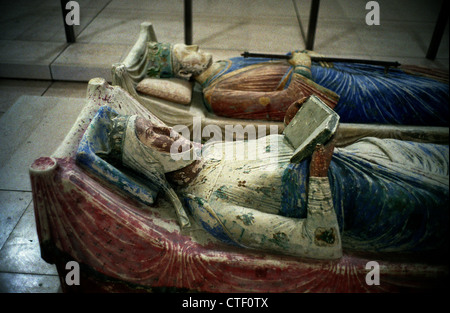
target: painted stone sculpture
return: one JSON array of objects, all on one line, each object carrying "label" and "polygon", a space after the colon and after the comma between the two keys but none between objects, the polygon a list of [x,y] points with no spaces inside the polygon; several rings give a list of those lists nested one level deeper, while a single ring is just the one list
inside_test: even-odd
[{"label": "painted stone sculpture", "polygon": [[[194,118],[200,119],[202,126],[213,124],[220,127],[224,136],[226,125],[265,127],[268,135],[270,127],[277,127],[279,133],[283,133],[284,125],[283,116],[290,111],[280,113],[276,108],[276,104],[263,106],[272,97],[290,92],[288,87],[289,77],[293,75],[293,64],[297,64],[296,76],[307,93],[320,93],[322,100],[333,99],[329,103],[341,116],[340,130],[336,145],[341,146],[353,143],[361,137],[393,138],[425,142],[448,143],[448,134],[447,123],[442,124],[442,120],[448,120],[448,74],[437,71],[403,66],[399,69],[390,69],[386,75],[383,67],[354,64],[347,65],[349,73],[337,69],[343,63],[335,63],[333,68],[322,68],[323,63],[311,62],[307,59],[311,53],[296,53],[290,63],[285,60],[266,60],[259,58],[239,58],[213,62],[209,54],[197,50],[199,47],[158,43],[152,23],[144,22],[141,26],[139,36],[135,44],[123,61],[112,66],[112,84],[123,88],[143,106],[150,111],[168,126],[185,125],[192,131]],[[210,106],[204,97],[203,89],[209,89],[211,93],[217,95],[215,91],[219,85],[223,87],[220,93],[222,99],[232,95],[242,100],[242,95],[254,95],[248,109],[260,108],[261,117],[270,110],[270,115],[277,115],[279,120],[260,120],[243,118],[248,112],[235,118],[221,116],[206,108]],[[186,65],[196,64],[192,70],[172,65],[178,62],[178,58],[186,58]],[[251,83],[243,83],[248,90],[237,90],[236,81],[251,77]],[[270,97],[263,98],[268,94],[262,89],[266,86],[280,86],[280,90],[270,90]],[[399,80],[403,82],[403,86],[392,87],[387,82]],[[407,93],[408,104],[412,101],[417,103],[409,105],[403,104],[402,91]],[[164,70],[161,76],[156,68],[157,62],[162,62]],[[245,105],[238,108],[231,106],[224,106],[227,111],[242,110]],[[395,101],[386,96],[385,92],[395,93]],[[368,88],[363,84],[362,77],[374,88]],[[372,111],[366,109],[365,102],[371,103]],[[192,73],[201,82],[205,83],[204,87],[192,77]],[[345,115],[350,115],[353,122],[346,121]],[[336,95],[340,96],[339,103],[335,103]],[[419,108],[417,112],[412,112],[412,108]],[[442,125],[440,126],[416,126],[418,125]],[[328,86],[323,83],[325,75]],[[233,86],[233,91],[224,89]],[[165,53],[157,52],[165,48]],[[164,58],[156,58],[160,53]],[[356,85],[362,88],[349,88]],[[284,102],[283,108],[289,105]],[[361,124],[365,121],[372,124]],[[345,107],[349,113],[343,112]],[[354,100],[344,100],[349,97]],[[300,100],[296,95],[295,101]],[[351,79],[352,85],[348,84]]]},{"label": "painted stone sculpture", "polygon": [[[361,251],[397,252],[412,252],[437,251],[448,246],[448,231],[446,225],[448,218],[448,145],[422,144],[389,139],[364,138],[352,145],[333,152],[334,143],[314,153],[313,158],[297,163],[290,163],[294,150],[282,135],[272,135],[255,140],[212,143],[200,148],[178,135],[170,127],[135,116],[121,116],[106,106],[98,112],[81,141],[76,160],[85,167],[112,181],[124,181],[126,177],[111,178],[110,168],[105,159],[140,173],[153,196],[160,190],[169,196],[178,214],[181,227],[187,226],[188,219],[182,208],[178,197],[185,203],[199,224],[217,238],[231,244],[297,256],[321,259],[338,258],[342,255],[341,243]],[[246,157],[240,160],[237,154],[226,157],[230,151],[242,151]],[[254,148],[262,153],[255,159],[247,157]],[[321,162],[325,163],[324,169],[315,170]],[[178,196],[169,186],[174,183]],[[172,146],[178,144],[174,154]]]},{"label": "painted stone sculpture", "polygon": [[[379,219],[364,213],[372,212],[363,207],[352,221],[339,214],[339,207],[333,202],[339,228],[344,220],[342,258],[330,260],[317,260],[243,248],[223,243],[198,226],[189,213],[191,228],[182,231],[172,203],[156,192],[158,186],[151,186],[148,178],[142,180],[138,174],[122,166],[116,157],[106,158],[112,151],[95,150],[109,168],[110,179],[103,179],[95,172],[97,163],[92,162],[89,171],[79,165],[75,160],[84,136],[88,133],[101,109],[105,112],[117,112],[119,116],[138,116],[163,129],[168,129],[127,92],[116,86],[109,86],[104,79],[94,79],[89,82],[85,107],[60,147],[50,156],[37,159],[30,168],[30,175],[36,221],[42,257],[48,262],[56,265],[62,282],[67,273],[65,266],[68,261],[77,261],[81,266],[81,286],[61,285],[64,291],[140,292],[171,288],[208,292],[392,292],[416,290],[432,290],[448,283],[448,259],[430,252],[423,254],[396,254],[380,252],[362,252],[366,247],[351,246],[356,242],[371,244],[356,237],[357,233],[372,236],[376,228],[390,236],[399,230],[385,227],[396,224],[390,212],[380,212]],[[422,172],[411,172],[392,181],[386,167],[380,166],[386,163],[394,166],[397,162],[385,147],[369,144],[373,149],[371,159],[388,154],[389,158],[377,159],[384,163],[377,165],[356,152],[360,149],[346,150],[335,148],[328,174],[332,196],[336,189],[343,194],[350,194],[361,188],[375,187],[369,191],[375,194],[377,184],[368,187],[362,183],[371,176],[386,184],[382,191],[388,195],[388,186],[410,188],[412,193],[408,200],[430,199],[440,185],[438,175],[429,197],[418,186],[424,184],[433,185],[428,178],[409,181],[409,185],[405,184],[407,176],[421,176]],[[295,217],[297,204],[303,205],[306,190],[305,175],[320,176],[324,174],[313,167],[312,172],[306,161],[301,164],[287,166],[283,177],[285,186],[300,186],[300,193],[296,203],[287,203],[282,209],[286,218]],[[413,212],[407,208],[403,217],[410,215],[410,223],[406,223],[404,236],[414,228],[417,236],[426,235],[425,225],[429,220],[420,218],[421,207],[415,207]],[[364,281],[368,273],[366,265],[375,259],[381,267],[380,285],[369,285]],[[352,161],[357,174],[336,188],[336,180],[351,170]],[[375,248],[392,246],[402,249],[401,241],[383,242],[383,236],[379,236]],[[187,196],[181,199],[186,209],[186,204],[204,206],[212,201],[193,201],[198,199]],[[171,177],[166,174],[166,179],[173,182],[172,186],[178,191],[177,181],[190,178],[181,172]],[[372,219],[386,222],[361,231],[357,226]],[[234,182],[234,188],[241,192],[250,185],[246,179]],[[109,138],[100,135],[90,142],[97,148]],[[254,221],[250,215],[242,215],[236,222],[250,224]],[[218,188],[219,199],[230,203],[233,199],[226,199],[227,190]],[[429,218],[434,219],[440,212],[429,204]],[[341,198],[343,204],[351,204],[363,199]],[[164,143],[153,140],[153,148],[163,147]],[[253,169],[242,168],[242,175],[248,175]],[[412,240],[409,248],[423,248]],[[323,156],[332,151],[330,146],[325,146]],[[412,146],[434,147],[417,143],[408,143]],[[348,221],[354,232],[346,233]],[[413,154],[404,154],[404,158],[412,160]],[[423,164],[429,170],[422,173],[431,172],[433,167]],[[329,241],[329,237],[325,232],[322,238]],[[280,192],[266,189],[260,192]],[[439,196],[449,194],[448,189]],[[277,166],[268,169],[273,173]],[[201,178],[201,170],[195,179]],[[127,188],[120,187],[126,181]],[[288,208],[293,208],[295,212],[289,212]],[[284,189],[283,194],[292,192]],[[271,239],[284,239],[280,236]]]},{"label": "painted stone sculpture", "polygon": [[291,53],[288,62],[264,58],[249,58],[239,57],[212,62],[212,56],[199,50],[197,46],[186,46],[182,44],[153,43],[148,51],[147,77],[164,78],[175,77],[188,79],[192,77],[202,86],[204,103],[209,111],[222,117],[257,120],[282,121],[289,106],[297,100],[313,95],[317,96],[339,114],[343,123],[366,123],[410,125],[444,126],[448,125],[448,77],[442,76],[440,72],[417,67],[391,68],[386,74],[384,66],[336,62],[330,67],[324,67],[318,63],[311,62],[311,57],[307,51]]}]

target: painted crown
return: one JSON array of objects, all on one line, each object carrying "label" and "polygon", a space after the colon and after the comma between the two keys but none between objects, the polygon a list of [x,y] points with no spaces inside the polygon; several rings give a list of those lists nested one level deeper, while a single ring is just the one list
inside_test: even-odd
[{"label": "painted crown", "polygon": [[149,77],[166,78],[173,77],[172,54],[172,44],[167,43],[148,42],[147,67],[147,74]]}]

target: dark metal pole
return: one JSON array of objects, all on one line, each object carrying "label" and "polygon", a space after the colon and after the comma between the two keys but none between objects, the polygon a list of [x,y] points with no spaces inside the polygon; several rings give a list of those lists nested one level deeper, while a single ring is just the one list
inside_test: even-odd
[{"label": "dark metal pole", "polygon": [[192,0],[184,0],[184,22],[185,40],[185,44],[187,45],[191,45],[192,43],[192,36],[193,38],[192,31],[193,33],[192,26]]},{"label": "dark metal pole", "polygon": [[[401,65],[401,64],[397,62],[373,60],[361,59],[346,58],[332,57],[319,57],[311,56],[311,60],[317,62],[335,62],[354,63],[367,64],[372,65],[376,65],[388,67],[397,67]],[[259,58],[280,59],[284,59],[289,60],[293,55],[281,54],[257,53],[251,53],[246,51],[241,54],[244,58],[254,57]]]},{"label": "dark metal pole", "polygon": [[67,9],[66,8],[66,4],[70,1],[65,0],[61,0],[62,14],[65,31],[66,37],[66,41],[69,43],[73,43],[76,41],[75,38],[75,34],[73,25],[68,25],[66,22],[66,15],[71,11]]},{"label": "dark metal pole", "polygon": [[316,27],[317,23],[320,0],[313,0],[312,3],[310,13],[310,17],[309,21],[308,32],[306,42],[306,49],[309,50],[313,50],[315,37]]},{"label": "dark metal pole", "polygon": [[434,60],[436,57],[439,46],[443,35],[448,18],[448,9],[449,9],[447,0],[443,0],[441,8],[435,27],[429,47],[426,56],[427,59]]}]

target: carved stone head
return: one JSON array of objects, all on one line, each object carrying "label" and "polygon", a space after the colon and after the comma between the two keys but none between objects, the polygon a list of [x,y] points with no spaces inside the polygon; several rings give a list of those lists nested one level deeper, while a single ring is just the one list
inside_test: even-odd
[{"label": "carved stone head", "polygon": [[174,76],[187,79],[200,75],[204,71],[211,65],[212,61],[212,55],[208,53],[201,51],[197,45],[174,44],[172,50],[173,54],[172,57]]}]

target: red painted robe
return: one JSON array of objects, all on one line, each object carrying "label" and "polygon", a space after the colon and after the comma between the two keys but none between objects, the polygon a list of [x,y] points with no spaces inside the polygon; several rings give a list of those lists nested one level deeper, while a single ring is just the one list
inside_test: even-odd
[{"label": "red painted robe", "polygon": [[236,66],[232,63],[244,63],[241,58],[227,60],[226,68],[220,73],[206,82],[203,86],[204,100],[209,109],[217,115],[232,118],[260,120],[283,121],[288,107],[296,101],[314,94],[332,108],[337,104],[339,97],[333,92],[315,83],[305,75],[299,74],[302,72],[291,66],[286,62],[279,62],[263,61],[266,59],[259,59],[258,63],[246,64],[242,67]]}]

